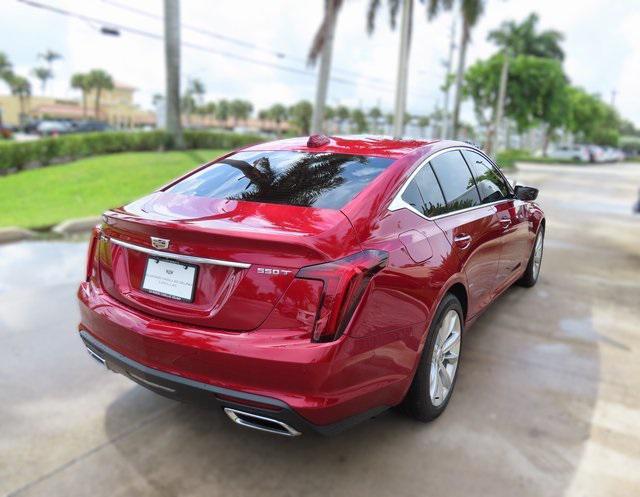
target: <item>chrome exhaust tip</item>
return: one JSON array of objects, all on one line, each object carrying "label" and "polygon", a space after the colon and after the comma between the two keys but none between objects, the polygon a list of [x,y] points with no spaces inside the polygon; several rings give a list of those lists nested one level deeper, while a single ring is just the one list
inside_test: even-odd
[{"label": "chrome exhaust tip", "polygon": [[86,347],[87,350],[90,356],[102,365],[106,367],[106,362],[104,358],[102,357],[97,353],[88,347]]},{"label": "chrome exhaust tip", "polygon": [[290,437],[294,437],[302,434],[292,427],[282,421],[226,407],[225,406],[224,411],[233,422],[239,425],[257,430],[279,435]]}]

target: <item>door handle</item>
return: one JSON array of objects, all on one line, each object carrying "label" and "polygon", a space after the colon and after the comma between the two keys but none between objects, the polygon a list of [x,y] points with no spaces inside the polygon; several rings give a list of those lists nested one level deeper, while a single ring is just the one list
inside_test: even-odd
[{"label": "door handle", "polygon": [[459,234],[454,237],[454,243],[461,248],[467,248],[470,244],[471,240],[471,236],[467,234]]}]

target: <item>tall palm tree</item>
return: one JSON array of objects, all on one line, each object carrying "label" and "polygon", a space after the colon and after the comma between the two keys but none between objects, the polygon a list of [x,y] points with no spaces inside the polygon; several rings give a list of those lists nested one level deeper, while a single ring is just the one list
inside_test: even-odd
[{"label": "tall palm tree", "polygon": [[20,123],[23,124],[26,119],[27,113],[26,106],[27,102],[31,95],[31,84],[27,78],[17,75],[13,75],[9,80],[10,89],[12,94],[18,96],[20,108]]},{"label": "tall palm tree", "polygon": [[[401,10],[401,19],[399,56],[395,95],[395,109],[393,121],[393,135],[400,136],[404,133],[408,74],[411,34],[411,27],[413,23],[413,6],[414,0],[387,0],[389,12],[391,28],[395,29],[398,14]],[[454,0],[418,0],[427,5],[428,20],[432,20],[442,9],[450,9]],[[375,28],[375,20],[382,3],[381,0],[369,0],[369,5],[367,13],[367,31],[371,35]]]},{"label": "tall palm tree", "polygon": [[489,153],[494,146],[494,137],[500,128],[503,116],[508,80],[509,59],[518,55],[528,55],[555,59],[560,61],[564,60],[564,52],[560,45],[564,35],[557,30],[547,30],[540,32],[536,32],[539,16],[532,12],[522,23],[518,24],[514,21],[504,21],[498,29],[491,31],[488,35],[488,40],[492,41],[502,50],[503,58],[498,96],[495,111],[495,118],[493,126],[489,131],[487,139]]},{"label": "tall palm tree", "polygon": [[94,69],[89,72],[87,76],[89,80],[90,87],[95,93],[95,101],[94,106],[95,118],[99,120],[100,110],[100,102],[103,90],[112,90],[114,87],[113,79],[106,71],[99,69]]},{"label": "tall palm tree", "polygon": [[179,149],[184,148],[184,137],[182,127],[180,107],[180,11],[179,0],[164,0],[164,30],[165,52],[166,86],[166,128],[173,141],[173,145]]},{"label": "tall palm tree", "polygon": [[315,103],[313,107],[313,111],[311,127],[311,133],[318,133],[322,132],[324,124],[324,115],[327,96],[331,65],[333,42],[336,22],[339,11],[343,3],[343,0],[324,0],[325,6],[323,19],[314,37],[308,56],[308,61],[310,65],[314,65],[320,55],[320,65],[318,71],[318,78],[316,88]]},{"label": "tall palm tree", "polygon": [[341,105],[336,108],[336,116],[338,120],[339,132],[343,131],[345,122],[350,119],[351,112],[348,107],[344,106],[345,105]]},{"label": "tall palm tree", "polygon": [[46,67],[38,67],[33,69],[33,75],[40,81],[41,85],[41,92],[44,96],[46,89],[46,84],[48,80],[52,78],[52,73],[50,69]]},{"label": "tall palm tree", "polygon": [[91,89],[91,82],[87,74],[81,73],[77,73],[72,76],[71,81],[71,87],[75,89],[80,90],[82,95],[83,113],[83,117],[87,117],[88,98],[88,94]]},{"label": "tall palm tree", "polygon": [[38,57],[43,59],[48,65],[49,68],[51,71],[53,62],[57,60],[62,59],[62,55],[50,49],[49,48],[46,52],[39,54],[38,53]]},{"label": "tall palm tree", "polygon": [[460,11],[462,19],[462,24],[458,64],[455,83],[455,96],[452,120],[453,137],[458,138],[460,123],[460,112],[462,97],[462,87],[466,61],[466,53],[468,45],[471,40],[471,31],[478,21],[484,11],[485,4],[485,0],[459,0]]}]

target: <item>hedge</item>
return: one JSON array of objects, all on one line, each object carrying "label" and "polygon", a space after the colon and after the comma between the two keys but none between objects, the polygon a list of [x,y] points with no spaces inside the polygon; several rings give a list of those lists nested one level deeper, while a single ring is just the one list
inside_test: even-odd
[{"label": "hedge", "polygon": [[[0,174],[21,170],[27,166],[36,167],[69,161],[89,156],[129,151],[149,151],[171,149],[173,144],[170,135],[163,131],[127,132],[105,132],[63,135],[24,142],[4,141],[0,142]],[[218,149],[231,149],[265,140],[260,135],[241,134],[226,132],[193,131],[187,130],[185,134],[185,144],[187,149],[205,148]]]}]

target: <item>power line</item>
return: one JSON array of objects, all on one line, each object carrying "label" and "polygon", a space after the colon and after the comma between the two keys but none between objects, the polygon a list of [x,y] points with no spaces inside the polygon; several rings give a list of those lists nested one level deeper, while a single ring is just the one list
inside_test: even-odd
[{"label": "power line", "polygon": [[[281,51],[268,48],[248,41],[233,37],[196,26],[191,24],[181,23],[182,28],[210,37],[240,46],[261,52],[266,53],[281,59],[286,59],[306,65],[307,63],[306,59],[296,56],[289,55]],[[134,7],[115,0],[100,0],[104,3],[142,16],[156,20],[163,21],[163,16],[158,14]],[[347,75],[361,79],[388,85],[392,84],[390,81],[380,78],[368,76],[363,76],[354,71],[333,66],[332,70],[341,72],[343,75]]]},{"label": "power line", "polygon": [[[136,35],[161,41],[165,38],[163,35],[89,16],[84,15],[79,13],[31,0],[16,0],[19,2],[29,6],[84,21],[95,28],[95,24],[104,25]],[[314,72],[307,70],[285,65],[273,63],[238,54],[227,50],[222,50],[190,42],[184,41],[180,44],[186,47],[203,51],[238,61],[238,60],[256,65],[275,69],[300,75],[311,77],[315,77]],[[389,88],[385,88],[375,83],[356,82],[339,76],[333,76],[329,79],[337,83],[354,86],[363,85],[375,90],[390,93],[394,90]],[[415,95],[430,99],[433,97],[425,94],[414,93]]]}]

